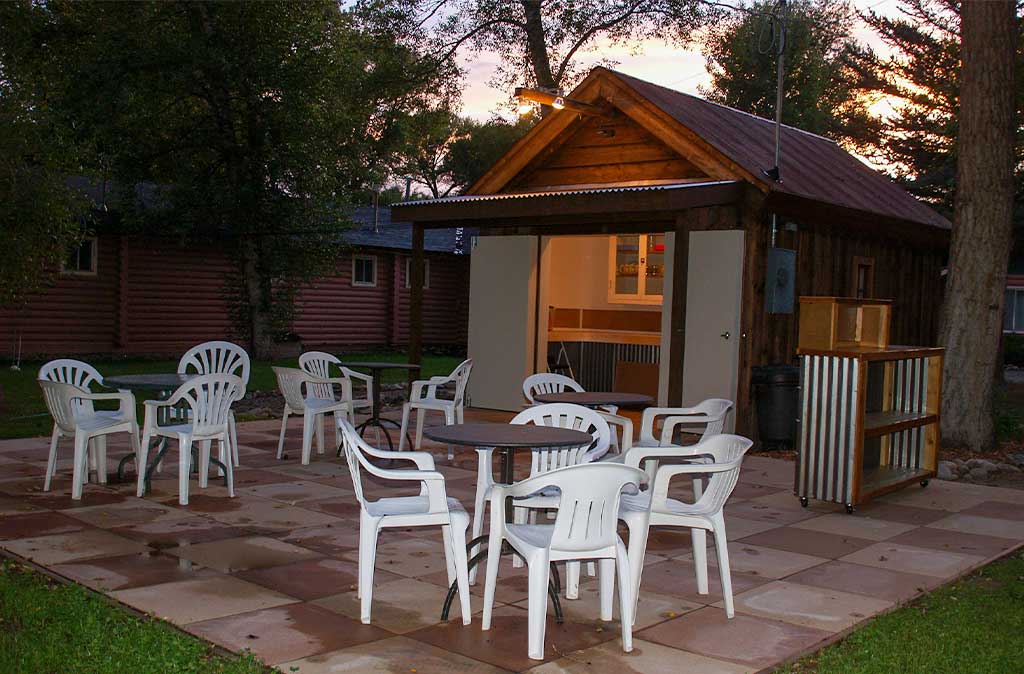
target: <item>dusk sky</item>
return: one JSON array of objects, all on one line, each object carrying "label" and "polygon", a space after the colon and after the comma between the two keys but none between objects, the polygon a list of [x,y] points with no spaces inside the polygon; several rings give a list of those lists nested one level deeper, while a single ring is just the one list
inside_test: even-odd
[{"label": "dusk sky", "polygon": [[[635,55],[623,46],[611,46],[584,54],[580,63],[589,68],[603,58],[618,61],[616,68],[637,77],[671,88],[696,94],[698,85],[707,84],[708,78],[703,56],[697,48],[678,48],[656,39],[648,39]],[[467,71],[467,85],[463,97],[463,114],[485,121],[496,112],[507,118],[513,113],[505,106],[510,92],[487,85],[494,72],[496,61],[494,55],[482,54],[471,60],[462,59]],[[859,10],[871,9],[882,14],[898,14],[898,2],[894,0],[853,0],[852,5]],[[862,22],[854,31],[856,39],[881,50],[883,46]]]}]

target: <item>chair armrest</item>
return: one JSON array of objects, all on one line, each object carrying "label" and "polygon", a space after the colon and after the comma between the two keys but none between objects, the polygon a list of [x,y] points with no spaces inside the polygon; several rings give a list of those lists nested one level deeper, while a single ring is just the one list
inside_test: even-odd
[{"label": "chair armrest", "polygon": [[415,451],[404,451],[382,450],[368,445],[365,447],[361,448],[363,452],[377,458],[395,460],[410,461],[416,464],[418,470],[429,471],[435,470],[435,466],[433,457],[429,452]]},{"label": "chair armrest", "polygon": [[686,446],[676,445],[661,445],[655,446],[635,445],[625,453],[623,462],[627,465],[638,468],[642,468],[641,464],[646,460],[651,459],[676,458],[693,458],[706,454],[701,449],[700,445],[690,445]]},{"label": "chair armrest", "polygon": [[131,392],[125,391],[120,392],[100,393],[84,393],[74,397],[78,399],[93,401],[116,400],[120,401],[119,410],[122,415],[126,418],[135,419],[136,415],[135,407],[136,401],[134,396]]},{"label": "chair armrest", "polygon": [[651,500],[652,508],[656,508],[659,504],[664,505],[668,497],[668,488],[673,477],[684,474],[703,474],[724,472],[735,469],[735,464],[730,463],[726,464],[688,464],[663,466],[659,468],[655,476]]},{"label": "chair armrest", "polygon": [[666,407],[651,407],[644,409],[641,419],[640,434],[639,444],[652,445],[656,444],[660,441],[654,437],[654,424],[657,418],[663,416],[676,416],[683,415],[694,412],[694,408]]},{"label": "chair armrest", "polygon": [[676,427],[682,424],[702,424],[706,426],[712,418],[705,414],[693,414],[691,415],[674,415],[669,417],[663,422],[661,434],[661,443],[671,443]]}]

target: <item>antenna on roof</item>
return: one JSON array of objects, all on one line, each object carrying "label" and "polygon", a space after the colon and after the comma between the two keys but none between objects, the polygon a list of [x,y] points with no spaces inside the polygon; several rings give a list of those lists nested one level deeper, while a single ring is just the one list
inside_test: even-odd
[{"label": "antenna on roof", "polygon": [[780,169],[781,161],[781,124],[783,99],[784,61],[784,55],[786,35],[787,0],[779,0],[770,15],[773,37],[773,43],[776,47],[777,67],[777,85],[775,109],[775,145],[774,166],[761,172],[767,177],[776,182],[782,182]]}]

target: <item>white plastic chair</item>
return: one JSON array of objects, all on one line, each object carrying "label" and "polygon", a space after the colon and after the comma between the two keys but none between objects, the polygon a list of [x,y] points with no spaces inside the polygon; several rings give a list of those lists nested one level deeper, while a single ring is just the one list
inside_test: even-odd
[{"label": "white plastic chair", "polygon": [[[180,358],[177,370],[178,374],[231,374],[241,378],[243,386],[239,399],[245,395],[249,381],[251,365],[249,356],[243,348],[233,343],[225,341],[208,341],[192,347]],[[233,410],[229,415],[229,427],[231,438],[232,456],[230,457],[236,467],[240,466],[238,451],[237,434]]]},{"label": "white plastic chair", "polygon": [[[39,382],[47,407],[55,422],[50,445],[50,449],[43,491],[49,491],[52,477],[55,471],[57,445],[60,437],[67,435],[75,438],[73,469],[72,499],[79,500],[82,496],[84,482],[88,479],[88,459],[91,446],[99,484],[106,484],[106,436],[114,433],[129,432],[132,447],[138,458],[139,444],[139,428],[136,420],[134,395],[126,392],[110,393],[94,393],[73,384],[39,378]],[[116,413],[94,412],[92,402],[117,399],[120,403],[120,410]]]},{"label": "white plastic chair", "polygon": [[[637,467],[648,458],[664,458],[705,459],[697,462],[680,465],[666,465],[658,468],[649,491],[623,497],[618,516],[629,528],[629,554],[632,572],[633,596],[638,596],[647,541],[650,526],[687,527],[691,529],[694,562],[699,594],[708,594],[706,532],[710,531],[714,537],[726,613],[728,618],[734,617],[734,608],[724,515],[723,509],[737,482],[743,457],[752,444],[751,440],[737,435],[717,434],[695,445],[644,448],[635,446],[625,457],[626,466]],[[708,486],[689,504],[668,497],[670,482],[675,475],[708,475]]]},{"label": "white plastic chair", "polygon": [[[351,399],[351,382],[344,377],[326,378],[315,376],[301,369],[274,366],[272,369],[276,375],[280,391],[285,399],[277,456],[278,460],[282,458],[288,418],[293,414],[303,415],[303,433],[301,459],[302,465],[308,465],[311,457],[313,431],[316,430],[318,453],[324,454],[324,429],[323,418],[328,414],[333,414],[336,442],[336,446],[342,443],[339,427],[342,420],[348,418],[353,414]],[[333,385],[342,386],[343,391],[340,401],[333,396]],[[327,397],[319,397],[318,392]]]},{"label": "white plastic chair", "polygon": [[[57,359],[45,363],[38,372],[37,379],[70,384],[91,393],[92,384],[96,383],[103,386],[103,379],[99,372],[90,364],[74,359]],[[120,421],[137,418],[134,398],[128,403],[123,400],[119,410],[95,410],[91,400],[77,398],[72,401],[72,408],[76,415],[87,417],[98,416]],[[60,427],[55,423],[52,431],[47,473],[44,483],[44,491],[49,491],[51,479],[55,469],[57,444],[62,434]],[[93,443],[99,447],[91,453],[92,467],[99,474],[96,463],[96,456],[102,452],[105,456],[105,435],[95,437]],[[105,481],[105,470],[103,477]]]},{"label": "white plastic chair", "polygon": [[[725,399],[711,398],[703,401],[692,407],[652,407],[644,409],[641,420],[640,434],[637,444],[649,447],[673,444],[674,433],[679,426],[683,427],[683,432],[694,433],[700,432],[700,441],[704,440],[714,435],[722,433],[727,415],[733,406],[733,402]],[[655,431],[655,424],[660,417],[665,417],[659,430]]]},{"label": "white plastic chair", "polygon": [[[359,564],[357,594],[361,602],[361,623],[370,624],[373,578],[378,534],[381,528],[441,526],[449,584],[457,582],[463,624],[470,625],[471,615],[465,534],[469,524],[469,517],[459,501],[446,496],[444,476],[435,470],[432,456],[425,452],[402,452],[379,450],[366,443],[347,420],[341,420],[343,445],[355,492],[360,505]],[[420,496],[385,497],[370,502],[364,494],[361,479],[361,470],[382,479],[405,482],[412,481],[421,483]],[[416,469],[384,469],[373,464],[367,456],[382,459],[410,461],[416,465]]]},{"label": "white plastic chair", "polygon": [[[591,434],[594,439],[589,446],[566,448],[536,449],[531,452],[531,478],[552,470],[598,460],[607,453],[610,445],[610,430],[603,416],[595,410],[573,404],[556,403],[552,404],[539,404],[521,411],[509,423],[525,425],[529,424],[578,430]],[[478,472],[473,523],[473,539],[482,534],[486,506],[491,497],[491,490],[495,484],[492,470],[493,448],[478,448]],[[524,523],[528,517],[535,522],[537,510],[557,508],[559,500],[557,494],[543,493],[518,501],[513,512],[516,523]],[[578,597],[579,567],[574,564],[567,569],[566,596],[571,599]],[[518,558],[513,560],[514,567],[520,567],[523,563]],[[470,581],[475,582],[475,572]]]},{"label": "white plastic chair", "polygon": [[[523,392],[530,405],[538,404],[533,397],[538,394],[549,393],[560,393],[567,390],[575,392],[582,392],[586,390],[577,382],[568,376],[552,373],[537,373],[526,378],[523,383]],[[633,423],[629,418],[618,414],[618,407],[613,405],[599,407],[599,412],[612,427],[622,427],[622,438],[621,445],[617,433],[613,432],[611,436],[611,445],[616,452],[629,450],[633,443]]]},{"label": "white plastic chair", "polygon": [[[352,404],[352,413],[349,420],[355,425],[354,414],[356,410],[372,408],[373,388],[373,380],[372,376],[357,372],[343,366],[337,357],[329,353],[318,351],[310,351],[302,354],[299,358],[299,368],[321,379],[332,379],[331,367],[335,366],[340,370],[342,377],[349,380],[348,387],[343,387],[341,400],[349,400]],[[311,389],[315,397],[326,399],[336,397],[332,384],[312,384]],[[365,397],[355,397],[354,382],[359,382],[365,387]]]},{"label": "white plastic chair", "polygon": [[[647,478],[643,472],[631,466],[600,463],[574,466],[547,472],[509,486],[495,485],[493,493],[482,621],[484,631],[490,628],[502,542],[506,541],[527,563],[529,570],[528,625],[528,656],[533,659],[543,659],[550,562],[563,561],[598,560],[600,567],[601,619],[611,620],[616,568],[618,573],[620,614],[624,652],[632,651],[632,629],[634,605],[629,558],[616,529],[622,489],[628,486],[638,488]],[[554,524],[508,524],[505,520],[505,499],[526,497],[551,488],[558,488],[560,501]]]},{"label": "white plastic chair", "polygon": [[[200,488],[207,488],[211,445],[215,440],[219,445],[219,456],[225,467],[229,496],[234,497],[230,418],[231,405],[244,395],[245,386],[241,378],[230,374],[209,374],[195,377],[182,385],[164,401],[150,400],[144,402],[145,414],[138,467],[137,496],[142,497],[145,487],[145,472],[150,444],[154,437],[177,439],[179,446],[179,504],[188,505],[192,444],[199,441],[198,461]],[[180,424],[158,425],[159,409],[172,407],[186,408]]]},{"label": "white plastic chair", "polygon": [[[412,383],[409,401],[404,404],[399,447],[399,451],[403,451],[408,428],[410,415],[413,410],[417,411],[416,429],[414,448],[418,450],[422,444],[422,435],[426,411],[436,411],[444,413],[446,425],[460,424],[464,423],[464,412],[465,392],[473,365],[472,358],[461,362],[448,376],[436,376],[426,380],[417,380]],[[454,383],[454,396],[450,399],[439,397],[438,388]],[[451,448],[447,457],[452,458]]]}]

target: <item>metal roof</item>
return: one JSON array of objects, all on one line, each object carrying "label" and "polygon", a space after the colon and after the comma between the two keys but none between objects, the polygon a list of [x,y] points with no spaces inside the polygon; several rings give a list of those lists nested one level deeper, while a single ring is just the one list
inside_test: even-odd
[{"label": "metal roof", "polygon": [[781,128],[781,183],[763,176],[762,171],[774,166],[774,121],[756,116],[611,70],[604,69],[753,176],[781,196],[790,196],[945,229],[951,226],[947,219],[879,172],[871,168],[829,139],[786,125]]},{"label": "metal roof", "polygon": [[[370,247],[405,250],[412,250],[412,224],[406,221],[391,221],[391,207],[380,206],[375,217],[374,207],[361,207],[355,209],[348,215],[354,226],[343,233],[344,239],[351,245],[358,247]],[[460,239],[455,227],[442,229],[429,229],[424,232],[424,250],[429,251],[461,254],[469,252],[468,238],[477,232],[464,230]],[[422,200],[410,203],[424,203]]]},{"label": "metal roof", "polygon": [[560,189],[526,192],[519,192],[473,195],[461,195],[441,198],[410,201],[395,204],[395,206],[411,206],[458,203],[467,203],[551,197],[559,197],[598,194],[666,191],[722,185],[736,184],[741,181],[727,180],[691,182],[649,185],[598,187],[575,186],[571,189]]}]

